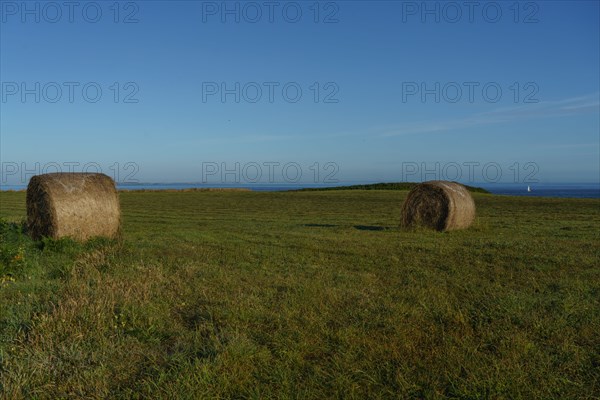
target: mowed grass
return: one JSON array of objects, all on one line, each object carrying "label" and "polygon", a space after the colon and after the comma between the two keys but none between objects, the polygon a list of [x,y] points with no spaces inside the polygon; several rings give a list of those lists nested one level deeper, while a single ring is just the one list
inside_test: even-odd
[{"label": "mowed grass", "polygon": [[64,240],[35,243],[22,236],[18,222],[25,217],[25,193],[0,193],[0,215],[4,220],[0,246],[0,393],[6,398],[184,398],[250,398],[254,399],[393,398],[600,398],[600,200],[522,198],[474,194],[479,216],[470,230],[445,233],[399,230],[399,213],[406,191],[338,191],[326,192],[264,193],[250,192],[122,193],[123,242],[95,240],[83,245]]}]

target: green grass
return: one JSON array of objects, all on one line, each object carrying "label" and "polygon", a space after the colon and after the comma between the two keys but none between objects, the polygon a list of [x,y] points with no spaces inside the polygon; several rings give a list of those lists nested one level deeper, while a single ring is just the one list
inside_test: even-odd
[{"label": "green grass", "polygon": [[24,193],[0,193],[0,341],[0,396],[8,399],[113,398],[276,398],[465,398],[556,399],[600,397],[600,201],[497,196],[474,193],[479,215],[472,229],[448,233],[398,230],[399,210],[407,191],[353,191],[269,193],[247,192],[121,193],[124,224],[123,242],[97,240],[81,245],[68,240],[32,242],[22,233],[20,223],[25,216]]},{"label": "green grass", "polygon": [[[350,190],[410,190],[414,187],[420,183],[412,182],[394,182],[392,183],[384,183],[366,184],[346,186],[329,187],[317,188],[306,188],[300,189],[297,191],[320,191],[343,190],[343,191]],[[485,193],[489,194],[490,192],[483,188],[464,185],[469,191],[476,193]]]}]

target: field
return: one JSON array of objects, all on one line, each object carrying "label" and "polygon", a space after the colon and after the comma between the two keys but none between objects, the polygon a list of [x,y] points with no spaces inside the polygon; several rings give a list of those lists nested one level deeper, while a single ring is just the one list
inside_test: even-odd
[{"label": "field", "polygon": [[522,198],[474,193],[479,215],[472,229],[454,232],[402,231],[398,228],[400,207],[407,192],[391,190],[265,193],[253,192],[122,192],[123,239],[117,243],[98,239],[82,245],[68,240],[33,242],[22,234],[20,223],[25,215],[25,193],[0,192],[0,396],[8,399],[113,398],[269,398],[278,399],[313,398],[509,398],[513,399],[574,398],[600,398],[600,200]]}]

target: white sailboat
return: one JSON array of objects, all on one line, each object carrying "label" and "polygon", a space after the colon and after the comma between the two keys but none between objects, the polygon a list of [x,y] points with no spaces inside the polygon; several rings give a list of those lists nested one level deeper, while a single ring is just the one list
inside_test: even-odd
[{"label": "white sailboat", "polygon": [[531,192],[531,189],[529,185],[527,187],[527,192]]}]

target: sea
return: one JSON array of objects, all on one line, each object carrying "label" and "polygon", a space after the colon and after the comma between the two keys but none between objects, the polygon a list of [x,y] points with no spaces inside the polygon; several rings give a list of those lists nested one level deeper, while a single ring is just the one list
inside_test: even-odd
[{"label": "sea", "polygon": [[[600,198],[600,183],[538,183],[528,184],[484,183],[467,183],[471,186],[481,187],[494,194],[503,195],[535,197],[578,198]],[[276,192],[294,190],[306,188],[320,188],[375,183],[377,182],[339,182],[341,183],[327,185],[321,184],[259,184],[212,184],[190,183],[152,183],[118,184],[118,189],[123,190],[177,190],[203,188],[242,188],[262,192]],[[0,185],[0,191],[17,190],[26,190],[26,185]],[[526,190],[529,185],[531,191]]]},{"label": "sea", "polygon": [[[471,185],[484,188],[494,194],[516,196],[539,197],[572,198],[600,198],[600,183],[583,183],[575,184],[571,183],[557,184],[543,184],[538,184],[475,184]],[[530,191],[527,190],[529,185]]]}]

